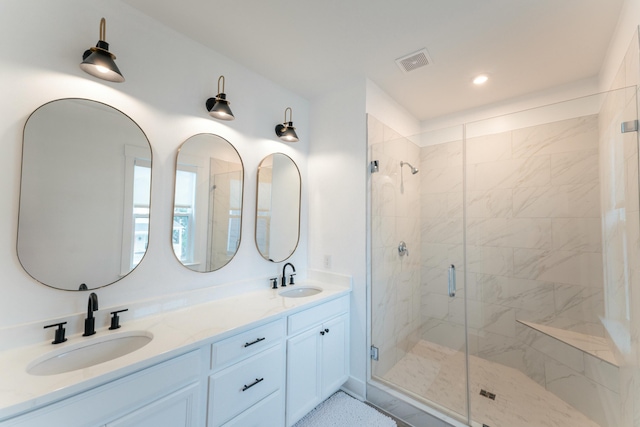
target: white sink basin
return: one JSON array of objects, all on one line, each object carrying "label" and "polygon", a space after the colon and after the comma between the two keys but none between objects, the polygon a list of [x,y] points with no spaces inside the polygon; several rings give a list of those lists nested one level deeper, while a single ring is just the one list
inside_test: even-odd
[{"label": "white sink basin", "polygon": [[298,298],[312,296],[322,292],[321,288],[314,287],[310,287],[306,286],[307,287],[296,287],[292,289],[288,289],[284,291],[279,292],[279,295],[284,297],[291,298]]},{"label": "white sink basin", "polygon": [[119,333],[109,334],[105,332],[101,336],[91,339],[81,337],[75,339],[80,341],[52,351],[34,360],[26,367],[29,374],[42,376],[47,375],[53,375],[85,368],[118,358],[141,348],[148,344],[153,339],[153,335],[144,331],[130,331]]}]

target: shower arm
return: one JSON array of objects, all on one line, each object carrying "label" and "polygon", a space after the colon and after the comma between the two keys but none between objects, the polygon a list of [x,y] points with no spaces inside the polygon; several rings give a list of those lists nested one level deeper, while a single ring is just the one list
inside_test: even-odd
[{"label": "shower arm", "polygon": [[416,174],[420,171],[418,169],[412,166],[409,162],[401,161],[400,164],[401,168],[405,165],[407,165],[409,167],[412,174]]}]

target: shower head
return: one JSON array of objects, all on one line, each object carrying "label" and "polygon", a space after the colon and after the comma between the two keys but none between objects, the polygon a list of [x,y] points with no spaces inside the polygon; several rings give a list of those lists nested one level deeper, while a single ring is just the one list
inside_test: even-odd
[{"label": "shower head", "polygon": [[406,165],[409,167],[412,174],[416,174],[420,171],[417,168],[413,167],[410,163],[402,161],[401,160],[400,165],[402,168],[405,164]]}]

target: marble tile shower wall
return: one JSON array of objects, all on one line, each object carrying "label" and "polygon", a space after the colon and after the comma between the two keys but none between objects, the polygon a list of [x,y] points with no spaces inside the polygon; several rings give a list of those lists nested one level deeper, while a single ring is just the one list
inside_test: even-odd
[{"label": "marble tile shower wall", "polygon": [[[405,161],[415,166],[419,164],[419,148],[409,140],[404,138],[377,119],[368,114],[368,139],[370,159],[379,161],[379,172],[371,175],[372,196],[371,205],[371,231],[372,325],[372,344],[379,348],[379,361],[372,364],[372,375],[381,377],[416,344],[419,338],[420,314],[420,218],[419,175],[412,175],[406,165],[401,173],[400,162]],[[399,241],[404,241],[409,251],[409,256],[400,256],[398,250]]]},{"label": "marble tile shower wall", "polygon": [[[512,317],[599,336],[604,334],[598,318],[604,313],[603,296],[599,193],[597,116],[587,116],[513,131],[487,137],[468,139],[467,144],[468,227],[467,232],[469,279],[475,280],[483,310],[495,310],[500,318]],[[513,336],[510,326],[500,330],[501,335]],[[485,208],[487,199],[496,201],[489,213]],[[474,325],[484,329],[486,320]]]},{"label": "marble tile shower wall", "polygon": [[[598,317],[604,315],[599,195],[597,116],[590,116],[467,140],[467,172],[467,287],[470,324],[476,335],[483,333],[482,342],[471,343],[471,350],[480,353],[502,353],[510,348],[495,348],[490,336],[496,334],[499,342],[505,336],[518,343],[515,318],[599,336],[605,336]],[[461,298],[450,300],[446,295],[446,272],[441,266],[449,261],[462,265],[462,203],[462,141],[421,148],[421,167],[425,172],[422,183],[423,298],[428,330],[442,321],[463,326],[463,302]]]}]

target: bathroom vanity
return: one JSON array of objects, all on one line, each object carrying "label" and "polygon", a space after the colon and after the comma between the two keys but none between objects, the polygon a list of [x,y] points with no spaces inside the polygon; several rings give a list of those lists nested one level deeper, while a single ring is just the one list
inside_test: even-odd
[{"label": "bathroom vanity", "polygon": [[[290,426],[341,386],[349,376],[348,354],[350,278],[319,272],[307,272],[307,283],[294,284],[295,267],[289,261],[283,266],[280,287],[264,278],[260,283],[226,284],[184,294],[160,296],[157,300],[98,310],[99,289],[125,278],[143,261],[148,244],[150,211],[152,148],[142,128],[122,111],[101,102],[77,98],[64,98],[41,105],[28,117],[24,132],[17,252],[22,267],[35,280],[50,287],[67,291],[90,291],[86,316],[79,314],[0,331],[0,427],[85,427]],[[244,163],[234,145],[220,136],[201,132],[188,138],[178,149],[171,230],[171,251],[185,268],[206,274],[220,269],[230,262],[240,246],[244,190]],[[300,240],[301,173],[294,160],[282,152],[266,155],[258,169],[255,243],[261,256],[272,264],[290,259]],[[77,233],[92,244],[78,252]],[[118,191],[95,187],[94,182],[107,183]],[[88,205],[96,212],[75,215]],[[85,138],[97,128],[104,129],[94,138]],[[82,200],[82,206],[73,206],[68,200]],[[79,180],[78,176],[91,176],[94,180]],[[77,331],[84,321],[84,334]],[[81,252],[82,258],[67,254]],[[81,195],[69,199],[67,193]]]},{"label": "bathroom vanity", "polygon": [[[281,290],[264,289],[124,322],[118,333],[100,327],[96,336],[144,332],[154,337],[145,346],[129,354],[86,368],[50,375],[34,375],[27,372],[34,361],[51,352],[85,339],[77,335],[69,337],[68,342],[54,346],[47,342],[0,352],[3,379],[0,388],[0,426],[40,427],[44,425],[72,427],[79,426],[139,427],[154,426],[290,426],[341,386],[348,379],[348,352],[350,284],[312,283],[323,291],[315,295],[295,298],[280,296]],[[295,287],[303,288],[307,283]]]}]

